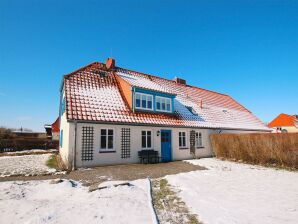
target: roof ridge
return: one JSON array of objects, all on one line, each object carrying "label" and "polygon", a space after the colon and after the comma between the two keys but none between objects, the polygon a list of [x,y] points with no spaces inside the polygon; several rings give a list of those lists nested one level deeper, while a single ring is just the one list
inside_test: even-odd
[{"label": "roof ridge", "polygon": [[93,62],[88,64],[73,71],[62,76],[65,78],[66,78],[76,73],[81,71],[82,70],[86,69],[86,68],[91,66],[94,65],[103,65],[102,63],[95,61]]},{"label": "roof ridge", "polygon": [[[126,70],[130,72],[138,73],[139,74],[150,77],[150,76],[153,77],[176,83],[174,80],[168,79],[155,75],[145,73],[136,71],[134,70],[118,67],[115,68],[120,69]],[[185,85],[185,86],[193,88],[201,89],[201,90],[210,92],[221,95],[231,97],[227,94],[214,91],[199,87],[190,85],[186,84],[188,85]]]}]

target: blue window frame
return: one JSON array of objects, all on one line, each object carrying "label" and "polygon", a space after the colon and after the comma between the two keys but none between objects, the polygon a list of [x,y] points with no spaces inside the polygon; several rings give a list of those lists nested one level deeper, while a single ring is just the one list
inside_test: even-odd
[{"label": "blue window frame", "polygon": [[156,96],[156,111],[167,112],[172,112],[172,102],[171,98]]},{"label": "blue window frame", "polygon": [[142,93],[137,93],[139,92],[135,93],[135,108],[145,110],[153,110],[153,95]]}]

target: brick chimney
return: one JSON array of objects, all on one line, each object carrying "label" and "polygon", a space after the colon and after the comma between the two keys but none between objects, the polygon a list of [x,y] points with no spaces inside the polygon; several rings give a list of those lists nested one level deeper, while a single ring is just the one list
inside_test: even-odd
[{"label": "brick chimney", "polygon": [[116,68],[115,67],[115,60],[112,58],[108,58],[105,63],[106,67],[108,70]]},{"label": "brick chimney", "polygon": [[175,83],[186,85],[186,80],[176,77],[174,77],[173,81],[177,82]]}]

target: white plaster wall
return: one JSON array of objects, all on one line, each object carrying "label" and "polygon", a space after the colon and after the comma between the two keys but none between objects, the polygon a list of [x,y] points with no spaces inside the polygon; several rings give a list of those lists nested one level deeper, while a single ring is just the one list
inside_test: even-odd
[{"label": "white plaster wall", "polygon": [[59,137],[60,133],[58,132],[52,132],[52,140],[59,140]]},{"label": "white plaster wall", "polygon": [[[196,148],[196,157],[204,157],[213,155],[212,150],[210,144],[209,135],[212,130],[204,129],[176,128],[164,128],[156,127],[138,126],[134,126],[116,125],[79,123],[77,126],[76,149],[76,167],[84,167],[106,165],[116,164],[135,163],[139,163],[138,151],[142,149],[141,144],[141,130],[151,130],[153,135],[152,148],[157,151],[161,154],[161,147],[160,136],[157,136],[157,131],[164,130],[172,130],[172,160],[177,160],[190,159],[194,157],[190,154],[189,141],[189,132],[193,130],[202,132],[203,140],[203,144],[204,148]],[[81,157],[82,141],[82,127],[94,127],[94,142],[93,161],[82,161]],[[115,152],[103,153],[100,152],[100,128],[110,128],[114,129],[114,146]],[[121,128],[130,128],[131,134],[131,158],[121,158]],[[179,149],[179,131],[186,131],[187,135],[187,149]]]},{"label": "white plaster wall", "polygon": [[[66,118],[66,112],[64,112],[60,119],[60,133],[62,129],[63,131],[63,136],[62,147],[61,147],[59,142],[59,152],[62,159],[67,168],[72,168],[73,159],[74,141],[74,125],[73,123],[69,123]],[[64,92],[63,95],[64,97]]]}]

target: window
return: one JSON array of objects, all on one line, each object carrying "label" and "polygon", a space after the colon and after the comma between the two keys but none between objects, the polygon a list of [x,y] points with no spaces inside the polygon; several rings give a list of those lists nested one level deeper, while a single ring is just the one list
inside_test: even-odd
[{"label": "window", "polygon": [[171,99],[170,98],[160,97],[157,96],[156,99],[156,111],[168,112],[172,112],[172,106]]},{"label": "window", "polygon": [[103,150],[109,150],[109,151],[113,150],[114,146],[113,148],[114,142],[114,130],[112,129],[101,129],[101,136],[100,140],[101,140],[100,144],[100,148]]},{"label": "window", "polygon": [[142,131],[142,148],[152,148],[152,132],[150,131]]},{"label": "window", "polygon": [[135,107],[139,109],[152,110],[153,110],[153,96],[148,94],[139,93],[135,93]]},{"label": "window", "polygon": [[195,139],[196,147],[203,147],[202,138],[202,133],[200,132],[196,132],[196,133],[195,137],[196,135]]},{"label": "window", "polygon": [[179,132],[179,148],[185,148],[186,146],[186,132]]}]

